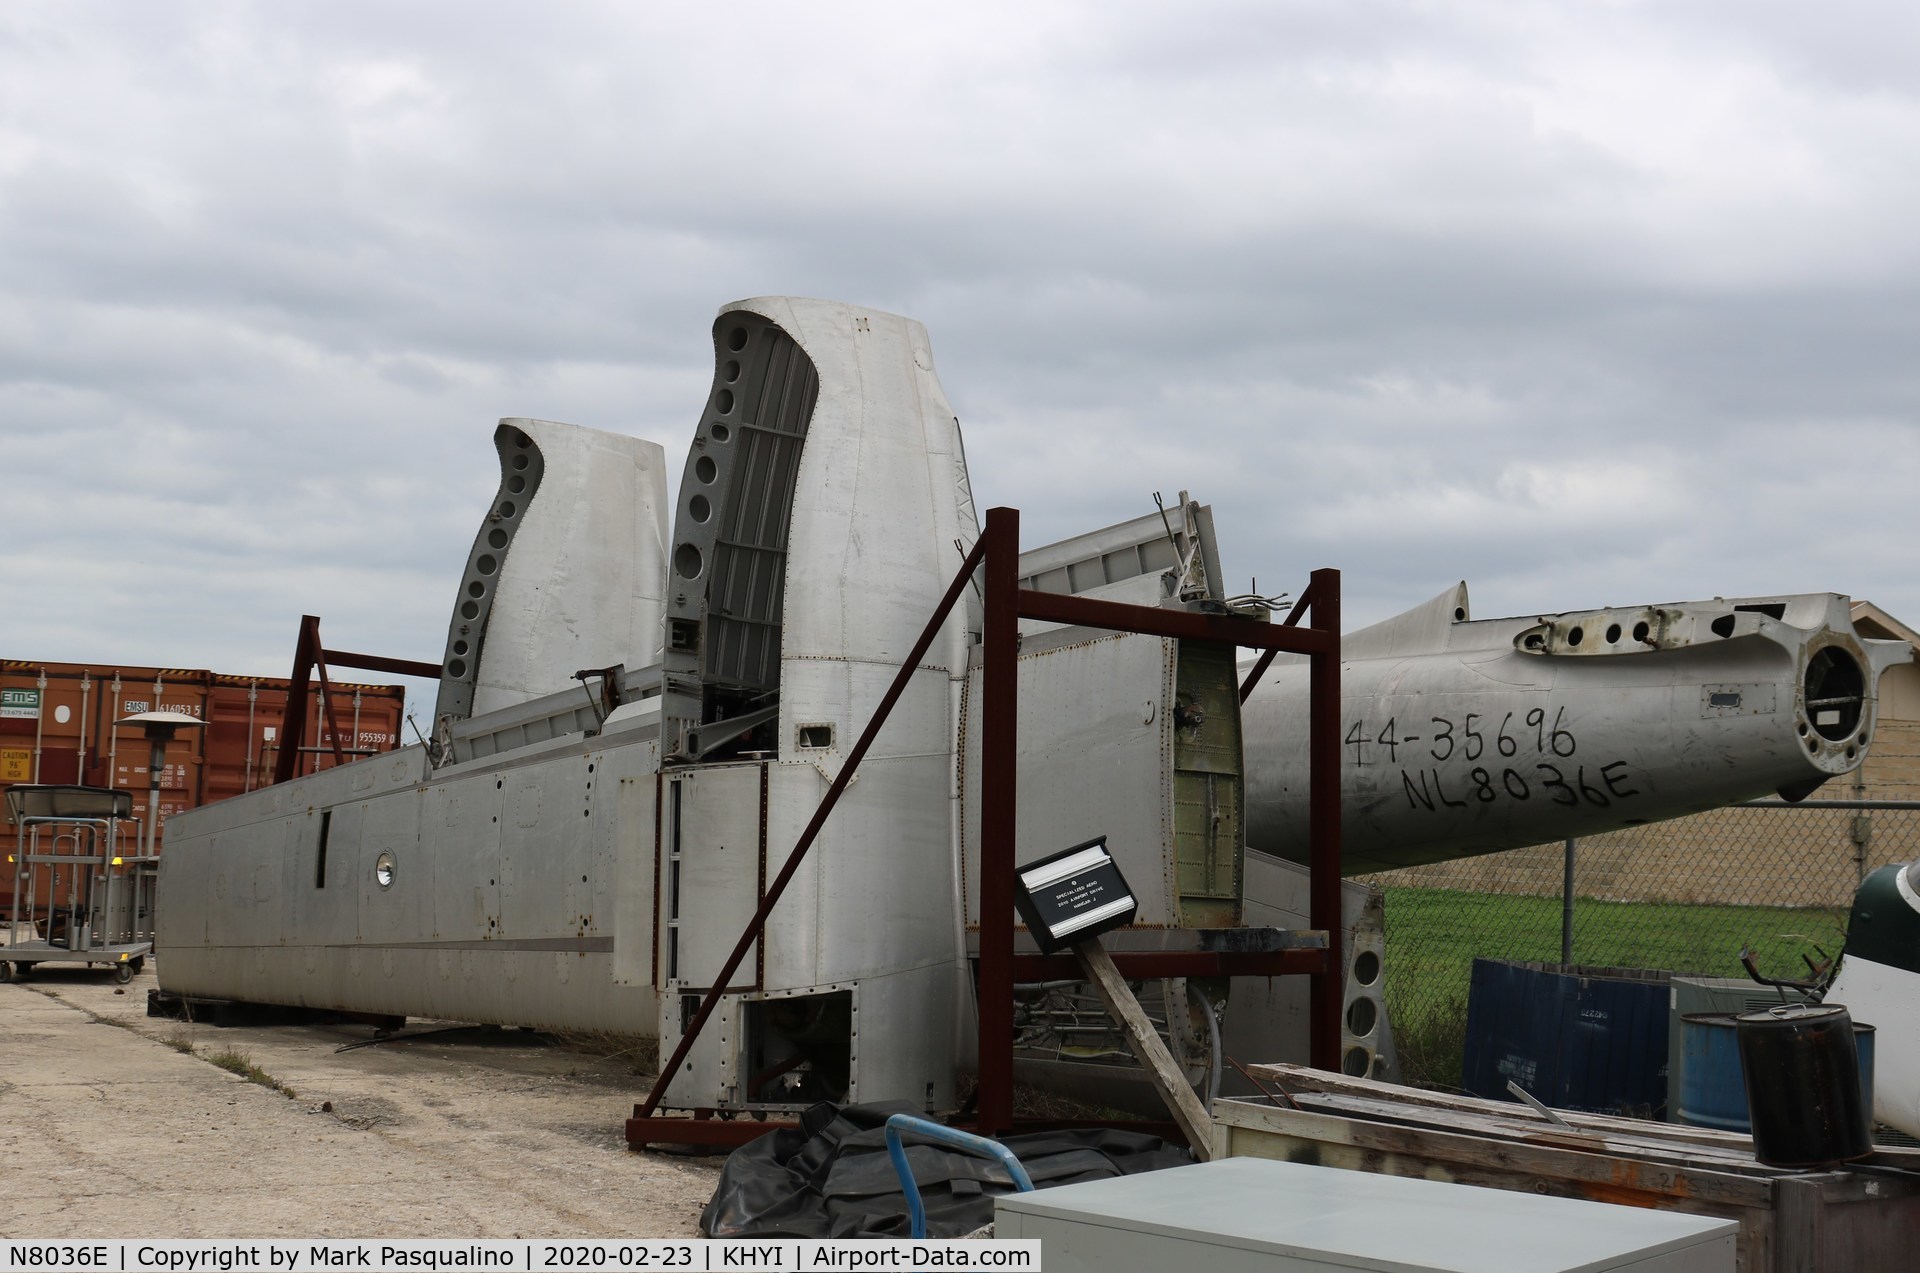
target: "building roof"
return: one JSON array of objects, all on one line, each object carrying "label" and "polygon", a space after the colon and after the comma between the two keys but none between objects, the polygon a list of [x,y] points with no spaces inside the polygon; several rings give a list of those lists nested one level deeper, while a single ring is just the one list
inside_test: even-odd
[{"label": "building roof", "polygon": [[1859,600],[1852,603],[1851,615],[1856,631],[1864,637],[1906,641],[1920,652],[1920,632],[1890,615],[1870,601]]}]

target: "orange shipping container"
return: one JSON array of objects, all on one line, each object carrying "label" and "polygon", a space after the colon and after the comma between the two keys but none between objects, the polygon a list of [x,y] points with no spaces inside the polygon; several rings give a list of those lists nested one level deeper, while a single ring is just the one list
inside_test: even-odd
[{"label": "orange shipping container", "polygon": [[[122,667],[0,660],[0,803],[6,788],[17,783],[75,783],[131,790],[137,826],[145,827],[150,749],[140,728],[113,724],[125,716],[152,710],[177,711],[206,721],[205,729],[182,729],[167,748],[161,773],[158,842],[163,850],[165,822],[169,815],[270,784],[279,749],[291,745],[303,749],[297,772],[310,773],[335,763],[318,683],[311,684],[307,737],[290,741],[280,735],[290,684],[285,678],[230,676],[199,670]],[[335,682],[331,683],[333,708],[346,754],[390,751],[399,745],[405,706],[405,688]],[[17,830],[0,815],[0,856],[10,860],[16,849]],[[0,871],[0,921],[4,921],[13,886],[10,861]]]}]

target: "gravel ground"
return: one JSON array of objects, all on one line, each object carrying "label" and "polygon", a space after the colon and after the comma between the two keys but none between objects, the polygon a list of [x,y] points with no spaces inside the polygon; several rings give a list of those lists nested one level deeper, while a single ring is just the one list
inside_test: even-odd
[{"label": "gravel ground", "polygon": [[[103,973],[53,965],[21,983],[0,985],[0,1238],[290,1237],[384,1238],[693,1236],[722,1161],[628,1151],[622,1125],[652,1080],[606,1048],[515,1031],[468,1029],[338,1051],[374,1035],[360,1024],[219,1028],[146,1016],[147,992],[157,984],[152,963],[124,988]],[[402,1035],[447,1025],[415,1020]]]}]

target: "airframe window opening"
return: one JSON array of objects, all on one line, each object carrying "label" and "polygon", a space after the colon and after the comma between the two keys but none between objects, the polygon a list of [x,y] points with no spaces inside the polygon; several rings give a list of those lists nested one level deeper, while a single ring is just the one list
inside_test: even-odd
[{"label": "airframe window opening", "polygon": [[327,862],[330,834],[331,810],[324,810],[320,815],[318,846],[316,865],[315,889],[322,889],[326,888]]}]

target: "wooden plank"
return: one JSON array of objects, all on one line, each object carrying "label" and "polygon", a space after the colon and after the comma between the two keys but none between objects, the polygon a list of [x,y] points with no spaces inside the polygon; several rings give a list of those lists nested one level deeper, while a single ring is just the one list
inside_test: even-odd
[{"label": "wooden plank", "polygon": [[[1431,1108],[1476,1111],[1497,1116],[1526,1119],[1536,1117],[1519,1103],[1414,1089],[1380,1081],[1315,1070],[1302,1066],[1276,1063],[1250,1065],[1250,1073],[1263,1080],[1273,1082],[1288,1092],[1315,1091],[1381,1098]],[[1752,1153],[1750,1136],[1691,1126],[1571,1111],[1556,1111],[1572,1126],[1600,1131],[1619,1131]]]},{"label": "wooden plank", "polygon": [[1565,1181],[1619,1195],[1615,1200],[1643,1199],[1635,1205],[1656,1205],[1657,1198],[1697,1198],[1735,1206],[1765,1207],[1771,1204],[1771,1181],[1709,1168],[1694,1168],[1459,1133],[1384,1124],[1326,1114],[1292,1111],[1242,1100],[1218,1100],[1214,1107],[1214,1121],[1256,1132],[1264,1131],[1315,1142],[1418,1157],[1438,1162]]},{"label": "wooden plank", "polygon": [[[1522,1105],[1512,1102],[1423,1090],[1286,1063],[1249,1065],[1251,1074],[1290,1093],[1317,1092],[1369,1097],[1433,1109],[1473,1111],[1523,1122],[1531,1120],[1546,1125]],[[1688,1143],[1748,1158],[1752,1156],[1751,1136],[1686,1125],[1570,1111],[1556,1111],[1574,1127],[1609,1134],[1616,1132],[1629,1137]],[[1896,1146],[1878,1146],[1863,1164],[1920,1173],[1920,1149]],[[1789,1174],[1791,1169],[1761,1168]]]},{"label": "wooden plank", "polygon": [[1320,1093],[1300,1093],[1292,1099],[1311,1112],[1395,1125],[1407,1126],[1641,1160],[1700,1170],[1738,1174],[1764,1180],[1797,1177],[1818,1180],[1824,1205],[1920,1195],[1920,1174],[1897,1175],[1884,1172],[1839,1171],[1815,1173],[1760,1164],[1748,1154],[1729,1153],[1719,1148],[1622,1136],[1577,1138],[1539,1123],[1519,1123],[1461,1111],[1429,1110],[1382,1101]]},{"label": "wooden plank", "polygon": [[1074,953],[1088,981],[1092,983],[1123,1030],[1130,1050],[1146,1071],[1151,1082],[1184,1133],[1196,1157],[1207,1162],[1213,1154],[1213,1129],[1211,1119],[1107,952],[1096,939],[1074,945]]},{"label": "wooden plank", "polygon": [[1821,1273],[1823,1199],[1818,1184],[1812,1179],[1787,1177],[1774,1182],[1775,1250],[1773,1273]]},{"label": "wooden plank", "polygon": [[1300,1093],[1293,1098],[1299,1106],[1319,1112],[1398,1125],[1413,1126],[1594,1153],[1610,1154],[1770,1178],[1785,1174],[1787,1170],[1759,1165],[1749,1153],[1733,1152],[1716,1147],[1625,1135],[1565,1131],[1552,1125],[1460,1111],[1433,1109],[1399,1103],[1316,1093]]},{"label": "wooden plank", "polygon": [[[1912,1268],[1914,1261],[1912,1251],[1920,1237],[1920,1186],[1891,1178],[1874,1179],[1875,1173],[1867,1173],[1864,1179],[1878,1190],[1874,1195],[1854,1201],[1836,1203],[1823,1185],[1819,1239],[1825,1269],[1855,1270]],[[1863,1174],[1848,1170],[1845,1175],[1857,1179]]]},{"label": "wooden plank", "polygon": [[1478,1114],[1323,1093],[1296,1093],[1292,1099],[1301,1109],[1380,1123],[1419,1127],[1589,1152],[1607,1152],[1608,1140],[1587,1132],[1571,1132],[1553,1125],[1535,1122],[1522,1124]]}]

